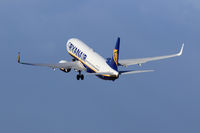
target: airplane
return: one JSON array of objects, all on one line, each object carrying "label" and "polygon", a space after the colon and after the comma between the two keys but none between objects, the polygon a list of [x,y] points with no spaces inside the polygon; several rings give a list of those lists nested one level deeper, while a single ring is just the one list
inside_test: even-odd
[{"label": "airplane", "polygon": [[74,69],[77,73],[78,71],[77,77],[76,75],[77,80],[84,80],[84,75],[80,72],[84,71],[88,73],[90,75],[95,75],[100,78],[106,80],[111,80],[113,81],[119,78],[120,75],[131,74],[141,73],[148,72],[152,72],[155,70],[131,70],[121,71],[117,68],[121,66],[123,67],[127,67],[131,65],[137,65],[141,66],[142,64],[147,62],[170,58],[183,55],[182,54],[184,46],[184,44],[182,44],[182,46],[179,52],[175,54],[167,55],[163,56],[151,57],[135,59],[119,59],[120,39],[118,36],[115,48],[113,52],[112,58],[106,58],[106,59],[101,56],[83,42],[80,40],[76,38],[72,38],[67,41],[66,45],[66,49],[68,53],[73,57],[72,62],[69,62],[65,60],[62,60],[57,63],[53,64],[29,63],[25,62],[21,62],[20,57],[20,51],[18,54],[18,62],[19,64],[35,66],[40,66],[49,67],[54,69],[59,69],[64,72],[67,73],[71,71],[71,69]]}]

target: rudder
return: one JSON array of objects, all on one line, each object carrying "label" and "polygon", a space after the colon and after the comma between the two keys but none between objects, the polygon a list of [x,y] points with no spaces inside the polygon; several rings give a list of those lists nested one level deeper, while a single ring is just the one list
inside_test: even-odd
[{"label": "rudder", "polygon": [[111,61],[111,66],[114,70],[118,71],[118,64],[119,54],[120,42],[120,38],[118,37],[114,51],[113,50],[113,55]]}]

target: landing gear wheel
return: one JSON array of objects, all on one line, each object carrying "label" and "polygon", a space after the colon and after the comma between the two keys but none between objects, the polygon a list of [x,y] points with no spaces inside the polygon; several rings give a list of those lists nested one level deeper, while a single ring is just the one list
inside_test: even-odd
[{"label": "landing gear wheel", "polygon": [[80,75],[81,80],[84,80],[84,75]]},{"label": "landing gear wheel", "polygon": [[78,81],[80,79],[80,75],[77,75],[76,79],[77,78]]},{"label": "landing gear wheel", "polygon": [[82,72],[80,70],[78,71],[79,73],[76,78],[78,79],[76,80],[82,79],[80,80],[84,80],[84,75],[80,73]]}]

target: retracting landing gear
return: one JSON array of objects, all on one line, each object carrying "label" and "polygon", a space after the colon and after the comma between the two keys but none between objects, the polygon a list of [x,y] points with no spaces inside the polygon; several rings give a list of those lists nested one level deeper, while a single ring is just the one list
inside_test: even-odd
[{"label": "retracting landing gear", "polygon": [[84,75],[80,74],[82,75],[77,75],[77,80],[82,79],[80,80],[84,80]]},{"label": "retracting landing gear", "polygon": [[80,73],[82,72],[80,71],[78,71],[79,73],[76,78],[77,78],[78,81],[79,79],[84,80],[84,75]]}]

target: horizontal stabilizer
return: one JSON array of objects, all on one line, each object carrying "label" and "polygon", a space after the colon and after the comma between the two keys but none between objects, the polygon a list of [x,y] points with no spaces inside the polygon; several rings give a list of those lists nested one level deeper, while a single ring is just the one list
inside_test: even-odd
[{"label": "horizontal stabilizer", "polygon": [[153,72],[155,70],[131,70],[129,71],[119,71],[119,74],[123,75],[128,74],[134,74],[148,72]]},{"label": "horizontal stabilizer", "polygon": [[99,72],[95,73],[87,73],[87,75],[113,75],[113,73],[109,72]]}]

